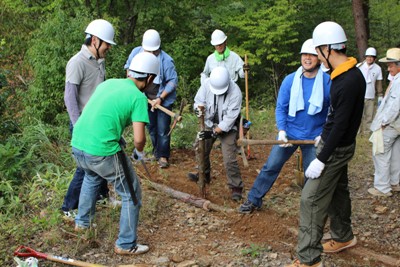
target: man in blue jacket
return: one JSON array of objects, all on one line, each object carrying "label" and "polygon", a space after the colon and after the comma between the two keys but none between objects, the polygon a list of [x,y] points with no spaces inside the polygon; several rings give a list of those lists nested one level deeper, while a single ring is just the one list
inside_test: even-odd
[{"label": "man in blue jacket", "polygon": [[153,29],[149,29],[144,33],[142,41],[142,46],[137,47],[132,50],[124,67],[127,71],[134,56],[142,52],[148,52],[153,54],[159,59],[160,65],[160,70],[159,74],[155,79],[151,88],[147,88],[145,91],[146,96],[153,102],[148,108],[150,122],[147,126],[151,139],[153,147],[153,153],[161,168],[169,168],[170,146],[170,137],[168,134],[170,130],[171,117],[162,111],[154,108],[157,104],[171,110],[176,98],[176,90],[178,83],[178,78],[173,59],[165,52],[161,48],[161,41],[159,33]]},{"label": "man in blue jacket", "polygon": [[[276,109],[276,121],[279,132],[277,139],[286,142],[289,140],[311,140],[315,139],[317,143],[327,116],[329,104],[329,99],[330,81],[329,76],[321,70],[316,51],[311,38],[303,43],[301,50],[301,65],[296,72],[289,74],[283,81],[279,91]],[[248,198],[239,208],[239,213],[251,213],[256,209],[260,209],[262,205],[262,199],[271,188],[276,180],[284,164],[292,155],[297,149],[298,145],[293,145],[292,144],[274,145],[266,162],[262,168],[253,185],[248,194]],[[315,158],[315,145],[300,145],[303,157],[303,168],[306,170],[311,161]]]}]

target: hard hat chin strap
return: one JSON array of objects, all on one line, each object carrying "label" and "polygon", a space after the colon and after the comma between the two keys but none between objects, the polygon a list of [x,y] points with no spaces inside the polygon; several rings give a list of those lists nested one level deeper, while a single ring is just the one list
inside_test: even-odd
[{"label": "hard hat chin strap", "polygon": [[326,57],[321,48],[321,46],[318,47],[319,50],[321,54],[326,61],[328,65],[328,68],[331,70],[333,70],[332,66],[329,60],[329,59],[331,52],[331,45],[327,45],[328,49],[328,56]]},{"label": "hard hat chin strap", "polygon": [[94,43],[94,48],[96,49],[96,53],[97,59],[101,59],[100,58],[99,50],[103,42],[103,40],[99,39],[101,38],[96,37],[100,42],[99,41],[99,45],[97,48]]}]

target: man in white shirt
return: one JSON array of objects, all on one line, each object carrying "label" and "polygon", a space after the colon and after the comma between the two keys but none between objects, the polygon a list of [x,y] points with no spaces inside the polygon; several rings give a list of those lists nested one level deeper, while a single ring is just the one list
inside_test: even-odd
[{"label": "man in white shirt", "polygon": [[372,122],[375,109],[375,96],[377,92],[378,98],[377,106],[379,106],[383,98],[382,81],[383,80],[381,67],[375,63],[377,53],[375,48],[369,47],[365,53],[365,60],[359,64],[357,66],[362,72],[366,82],[366,89],[365,98],[364,109],[360,131],[361,134],[369,134],[369,129]]}]

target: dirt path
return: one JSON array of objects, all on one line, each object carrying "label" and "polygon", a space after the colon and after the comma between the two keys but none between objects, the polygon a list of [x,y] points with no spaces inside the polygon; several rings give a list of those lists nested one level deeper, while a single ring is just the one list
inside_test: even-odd
[{"label": "dirt path", "polygon": [[[120,264],[144,263],[157,266],[283,266],[291,262],[295,253],[297,241],[297,232],[300,189],[295,183],[294,174],[296,160],[293,156],[286,165],[274,186],[264,199],[264,205],[260,211],[247,215],[236,213],[209,212],[172,198],[166,194],[153,189],[143,180],[144,197],[139,229],[139,242],[149,244],[151,248],[149,253],[136,257],[123,257],[113,254],[113,246],[117,232],[119,212],[109,208],[99,210],[97,215],[98,229],[90,236],[88,241],[64,234],[60,243],[54,245],[52,253],[91,262],[112,266]],[[397,262],[400,258],[400,233],[399,194],[387,199],[374,198],[366,192],[372,181],[373,167],[367,142],[361,142],[356,155],[350,167],[350,187],[353,204],[353,226],[359,242],[356,248],[334,255],[324,255],[325,266],[400,266]],[[156,163],[148,163],[153,182],[165,185],[174,189],[197,196],[199,192],[197,185],[186,178],[187,172],[195,170],[194,154],[193,150],[173,150],[171,158],[171,167],[167,169],[159,169]],[[230,193],[226,185],[226,179],[220,151],[217,147],[212,154],[212,181],[207,190],[208,199],[219,206],[236,210],[240,203],[236,203],[230,200]],[[260,146],[253,149],[256,159],[249,161],[250,167],[245,169],[240,157],[238,156],[246,191],[250,188],[257,174],[257,170],[261,168],[268,154],[270,147]],[[144,175],[144,168],[140,165],[136,168],[140,175]],[[44,261],[41,266],[58,266]],[[72,225],[64,225],[63,227],[72,231]],[[70,251],[65,251],[65,247],[69,247]]]}]

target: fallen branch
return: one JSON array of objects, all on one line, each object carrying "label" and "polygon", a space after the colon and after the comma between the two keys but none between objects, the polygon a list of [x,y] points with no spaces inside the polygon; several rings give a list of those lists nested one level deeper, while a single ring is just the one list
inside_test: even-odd
[{"label": "fallen branch", "polygon": [[228,208],[222,207],[216,204],[212,203],[208,200],[194,196],[190,194],[183,192],[175,190],[167,186],[156,183],[149,180],[146,180],[152,188],[165,193],[172,197],[183,201],[184,202],[191,204],[195,206],[203,209],[207,211],[213,210],[214,211],[224,212],[227,213],[231,213],[235,212],[235,210]]}]

